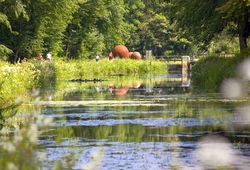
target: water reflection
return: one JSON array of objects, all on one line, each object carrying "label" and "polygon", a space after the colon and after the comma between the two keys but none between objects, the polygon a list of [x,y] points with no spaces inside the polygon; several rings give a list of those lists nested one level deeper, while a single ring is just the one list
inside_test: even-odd
[{"label": "water reflection", "polygon": [[[98,150],[102,150],[104,155],[101,160],[100,169],[149,169],[173,169],[171,168],[181,169],[185,168],[196,169],[202,168],[202,165],[196,155],[200,150],[199,143],[203,136],[212,135],[210,134],[223,136],[231,142],[233,150],[244,146],[244,152],[239,151],[231,154],[237,155],[250,154],[250,148],[249,141],[250,133],[236,131],[232,126],[234,118],[235,108],[239,103],[232,101],[225,101],[217,94],[205,94],[195,95],[191,93],[189,86],[183,85],[182,79],[178,79],[178,75],[172,76],[173,79],[169,80],[167,76],[161,75],[153,79],[127,81],[127,80],[116,83],[110,82],[105,82],[86,86],[86,84],[69,84],[57,91],[56,95],[63,94],[63,99],[69,102],[78,101],[81,105],[74,105],[63,104],[55,105],[50,105],[44,110],[44,114],[54,119],[54,125],[48,132],[44,133],[40,141],[44,152],[48,153],[48,161],[59,159],[66,152],[79,152],[79,148],[83,148],[77,161],[74,168],[78,169],[87,164],[91,164],[91,155]],[[57,100],[62,98],[56,97]]]},{"label": "water reflection", "polygon": [[109,89],[108,89],[110,93],[115,95],[118,96],[122,96],[126,94],[127,94],[127,93],[129,89],[129,87],[127,86],[122,86],[118,87],[114,86],[109,86]]},{"label": "water reflection", "polygon": [[[248,121],[248,107],[243,108],[239,106],[243,103],[232,100],[225,100],[218,94],[192,94],[189,86],[183,85],[183,79],[179,79],[177,75],[171,75],[172,79],[163,75],[158,75],[154,77],[138,78],[127,78],[121,77],[122,81],[114,81],[79,83],[64,81],[58,82],[54,88],[53,94],[45,92],[41,97],[43,107],[42,112],[47,118],[53,118],[54,124],[45,132],[41,135],[39,140],[40,146],[40,152],[47,154],[44,169],[51,169],[54,162],[71,153],[77,154],[78,158],[73,168],[78,169],[88,166],[93,168],[97,165],[102,169],[177,169],[201,169],[209,166],[208,156],[202,154],[206,153],[218,155],[214,148],[225,149],[224,154],[232,156],[230,159],[223,159],[222,167],[243,167],[250,163],[246,158],[250,155],[250,132],[248,127],[240,127],[244,124],[241,120]],[[212,142],[203,136],[210,136],[211,135],[223,136]],[[225,145],[217,145],[222,137]],[[103,156],[96,158],[95,154]],[[239,166],[240,161],[244,166]],[[233,159],[237,162],[228,161]]]}]

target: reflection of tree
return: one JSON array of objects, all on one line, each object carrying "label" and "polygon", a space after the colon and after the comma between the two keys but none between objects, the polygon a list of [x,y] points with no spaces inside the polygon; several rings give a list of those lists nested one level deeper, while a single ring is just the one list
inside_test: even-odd
[{"label": "reflection of tree", "polygon": [[15,116],[17,112],[17,105],[10,105],[10,106],[3,108],[0,109],[0,130],[5,126],[6,126],[7,123],[8,125],[7,121]]},{"label": "reflection of tree", "polygon": [[[196,140],[201,136],[208,133],[215,133],[218,131],[225,131],[228,127],[226,120],[231,119],[231,112],[224,110],[225,111],[218,110],[219,105],[213,108],[213,104],[206,104],[198,102],[179,102],[174,100],[172,101],[168,101],[168,104],[161,106],[118,106],[110,108],[109,106],[103,107],[91,107],[91,111],[86,112],[91,115],[93,113],[99,113],[112,111],[112,114],[107,117],[101,115],[95,118],[76,118],[80,121],[95,120],[109,121],[114,120],[119,120],[150,119],[148,120],[157,119],[170,119],[176,120],[176,124],[172,125],[158,126],[157,124],[154,126],[145,126],[139,122],[136,124],[128,124],[126,123],[122,124],[91,126],[78,126],[60,127],[56,127],[57,138],[72,138],[79,137],[89,139],[99,140],[103,139],[111,141],[132,142],[140,142],[144,141],[151,142],[166,142],[183,141]],[[188,121],[189,119],[198,121],[198,124],[190,125],[181,124],[184,119]],[[207,124],[203,124],[203,121],[207,119],[224,122],[224,124],[215,123]],[[88,110],[88,106],[80,112],[87,113],[83,110]]]},{"label": "reflection of tree", "polygon": [[13,129],[19,128],[26,124],[29,119],[28,115],[38,111],[41,109],[37,107],[30,105],[29,106],[25,105],[11,105],[13,106],[3,109],[0,110],[0,130],[3,128],[8,129],[6,130]]},{"label": "reflection of tree", "polygon": [[155,83],[163,81],[162,80],[162,78],[158,78],[151,75],[151,76],[147,75],[146,77],[145,75],[141,77],[137,76],[120,76],[106,77],[102,78],[106,81],[98,82],[99,83],[90,82],[85,82],[81,83],[77,82],[69,82],[63,81],[57,82],[56,87],[56,92],[54,96],[55,100],[62,100],[63,96],[67,96],[69,92],[71,94],[79,92],[80,93],[76,95],[82,94],[82,98],[87,98],[104,99],[102,100],[110,99],[111,95],[107,93],[109,89],[110,90],[115,93],[119,96],[126,94],[129,88],[130,89],[135,89],[139,88],[142,84],[150,84],[152,87]]}]

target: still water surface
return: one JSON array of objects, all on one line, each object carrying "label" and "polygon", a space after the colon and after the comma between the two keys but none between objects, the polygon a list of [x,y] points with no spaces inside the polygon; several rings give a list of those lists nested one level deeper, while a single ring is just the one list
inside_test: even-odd
[{"label": "still water surface", "polygon": [[63,81],[61,90],[55,90],[53,95],[43,101],[44,105],[43,114],[54,119],[54,124],[50,126],[48,131],[44,133],[40,139],[41,152],[46,153],[47,156],[45,160],[48,170],[59,159],[73,152],[77,157],[73,169],[80,169],[88,166],[92,166],[96,169],[109,170],[117,170],[122,169],[138,170],[185,169],[200,169],[202,165],[198,158],[197,149],[198,142],[203,136],[214,135],[221,136],[230,142],[233,148],[234,158],[237,162],[230,164],[234,167],[245,169],[249,163],[248,159],[250,155],[250,135],[249,126],[238,126],[238,124],[243,124],[240,119],[235,119],[235,111],[243,105],[241,102],[223,100],[219,94],[213,94],[201,93],[193,94],[188,81],[183,82],[176,73],[168,76],[156,76],[158,81],[146,80],[126,84],[122,83],[119,85],[107,85],[107,83],[98,82],[88,86],[84,83]]}]

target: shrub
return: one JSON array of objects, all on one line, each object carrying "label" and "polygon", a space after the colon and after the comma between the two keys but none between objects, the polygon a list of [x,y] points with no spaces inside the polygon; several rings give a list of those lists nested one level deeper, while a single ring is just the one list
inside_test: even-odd
[{"label": "shrub", "polygon": [[248,52],[246,50],[246,52],[239,54],[238,54],[234,57],[224,57],[210,56],[206,58],[202,59],[197,63],[195,65],[192,70],[192,85],[193,85],[195,89],[200,89],[200,90],[213,92],[219,90],[220,85],[224,79],[231,77],[235,77],[236,75],[236,69],[239,64],[242,60],[248,56]]}]

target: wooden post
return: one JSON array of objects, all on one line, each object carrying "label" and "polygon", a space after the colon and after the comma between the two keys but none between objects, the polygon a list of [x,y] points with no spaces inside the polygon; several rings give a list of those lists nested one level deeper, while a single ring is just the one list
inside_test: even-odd
[{"label": "wooden post", "polygon": [[180,57],[182,58],[182,84],[188,84],[188,73],[189,69],[190,57],[188,56],[184,56]]},{"label": "wooden post", "polygon": [[146,50],[146,57],[145,55],[146,60],[148,60],[152,59],[152,50]]}]

